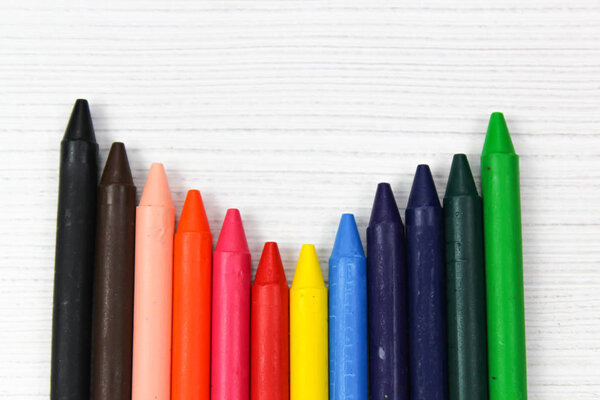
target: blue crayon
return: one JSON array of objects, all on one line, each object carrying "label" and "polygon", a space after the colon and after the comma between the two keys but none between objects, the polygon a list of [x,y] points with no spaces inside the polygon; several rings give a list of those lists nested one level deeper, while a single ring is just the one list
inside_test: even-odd
[{"label": "blue crayon", "polygon": [[447,378],[447,356],[445,304],[445,266],[443,214],[430,170],[427,165],[418,165],[406,211],[406,223],[408,278],[410,381],[411,400],[444,400],[448,399]]},{"label": "blue crayon", "polygon": [[368,400],[367,327],[367,304],[366,259],[353,214],[343,214],[341,219],[332,253],[329,262],[329,370],[330,400]]}]

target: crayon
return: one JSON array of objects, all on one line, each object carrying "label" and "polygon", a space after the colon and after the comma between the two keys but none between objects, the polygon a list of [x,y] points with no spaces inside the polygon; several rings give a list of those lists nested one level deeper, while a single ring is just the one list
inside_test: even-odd
[{"label": "crayon", "polygon": [[172,299],[173,263],[174,208],[163,165],[156,163],[151,166],[136,214],[135,268],[134,291],[134,325],[132,387],[132,399],[137,400],[170,400],[171,368]]},{"label": "crayon", "polygon": [[94,279],[92,369],[92,399],[97,400],[124,400],[131,399],[133,320],[134,259],[136,192],[124,144],[116,142],[112,144],[100,182],[98,190],[98,206],[96,260]]},{"label": "crayon", "polygon": [[328,332],[327,309],[327,291],[314,245],[306,244],[302,246],[290,293],[290,400],[328,400]]},{"label": "crayon", "polygon": [[329,264],[329,383],[331,400],[344,400],[348,399],[363,400],[368,400],[367,324],[367,292],[366,259],[353,214],[343,214],[339,226]]},{"label": "crayon", "polygon": [[93,271],[95,253],[98,171],[98,149],[87,100],[79,99],[75,104],[61,144],[55,263],[52,334],[51,379],[51,399],[68,399],[89,397],[90,383]]},{"label": "crayon", "polygon": [[265,243],[252,288],[251,323],[251,373],[251,400],[289,400],[289,290],[283,266],[277,244],[273,242]]},{"label": "crayon", "polygon": [[467,158],[464,154],[456,154],[453,159],[443,203],[445,232],[448,356],[449,400],[487,400],[488,393],[487,378],[487,352],[485,298],[485,268],[483,256],[483,228],[482,201],[478,194]]},{"label": "crayon", "polygon": [[406,228],[408,279],[409,331],[409,357],[410,399],[415,400],[447,400],[447,347],[445,308],[445,265],[443,219],[443,213],[429,167],[425,165],[418,165],[406,209]]},{"label": "crayon", "polygon": [[519,171],[519,159],[515,151],[503,114],[495,112],[491,116],[481,158],[482,191],[483,203],[485,260],[486,268],[489,386],[490,400],[522,400],[527,398],[525,331],[521,218]]},{"label": "crayon", "polygon": [[408,400],[408,319],[407,274],[404,227],[391,187],[388,183],[379,183],[377,189],[367,232],[367,270],[369,366],[369,380],[371,399],[376,400]]},{"label": "crayon", "polygon": [[210,354],[211,332],[211,305],[212,237],[200,192],[196,190],[188,190],[174,240],[173,306],[172,395],[172,400],[208,400],[210,396]]},{"label": "crayon", "polygon": [[212,339],[211,378],[211,400],[248,400],[250,383],[249,376],[250,358],[249,354],[250,336],[251,258],[240,214],[237,209],[228,209],[213,257]]}]

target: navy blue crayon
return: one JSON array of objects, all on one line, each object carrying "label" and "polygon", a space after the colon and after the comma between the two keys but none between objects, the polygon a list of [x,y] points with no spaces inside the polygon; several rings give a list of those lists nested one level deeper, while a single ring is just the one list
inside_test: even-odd
[{"label": "navy blue crayon", "polygon": [[407,275],[404,228],[392,190],[388,183],[380,183],[377,189],[369,225],[367,229],[367,271],[369,371],[370,399],[375,400],[408,400],[408,334]]},{"label": "navy blue crayon", "polygon": [[447,378],[447,357],[445,303],[445,267],[443,213],[430,169],[427,165],[419,165],[417,168],[406,211],[407,260],[408,264],[408,283],[410,366],[410,374],[411,400],[444,400],[448,399]]},{"label": "navy blue crayon", "polygon": [[367,325],[367,305],[366,260],[355,220],[353,214],[343,214],[340,222],[333,249],[329,262],[329,370],[330,400],[368,400]]}]

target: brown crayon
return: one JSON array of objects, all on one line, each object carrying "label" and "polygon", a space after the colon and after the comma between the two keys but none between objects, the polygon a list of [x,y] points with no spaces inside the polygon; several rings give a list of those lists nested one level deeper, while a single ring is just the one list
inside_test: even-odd
[{"label": "brown crayon", "polygon": [[103,172],[98,191],[96,262],[94,282],[92,373],[92,399],[97,400],[130,400],[131,396],[134,267],[135,220],[136,192],[125,149],[123,143],[113,143]]}]

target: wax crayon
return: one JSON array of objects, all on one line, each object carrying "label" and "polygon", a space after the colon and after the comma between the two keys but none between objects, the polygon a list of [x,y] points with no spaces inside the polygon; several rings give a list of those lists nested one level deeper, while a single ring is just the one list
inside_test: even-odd
[{"label": "wax crayon", "polygon": [[98,171],[97,159],[98,150],[89,107],[86,100],[78,99],[75,104],[61,144],[55,264],[53,311],[51,373],[51,399],[67,399],[84,398],[89,395],[90,383],[93,270],[95,253]]},{"label": "wax crayon", "polygon": [[316,251],[314,246],[305,244],[301,250],[290,293],[290,400],[328,400],[328,349],[327,292]]},{"label": "wax crayon", "polygon": [[367,323],[367,304],[366,259],[353,214],[342,214],[332,253],[329,262],[329,374],[330,400],[368,400]]},{"label": "wax crayon", "polygon": [[211,400],[248,400],[250,383],[249,376],[250,361],[249,357],[250,335],[251,258],[240,214],[237,209],[228,209],[213,257],[212,339],[211,378]]},{"label": "wax crayon", "polygon": [[485,269],[483,255],[483,225],[482,206],[467,158],[464,154],[456,154],[453,159],[443,203],[444,213],[446,261],[447,316],[449,400],[487,400],[488,393],[487,376],[487,353],[485,299]]},{"label": "wax crayon", "polygon": [[131,399],[133,315],[134,262],[135,226],[136,192],[124,144],[116,142],[112,144],[100,182],[98,196],[97,240],[94,285],[92,376],[92,399],[97,400],[124,400]]},{"label": "wax crayon", "polygon": [[251,373],[251,400],[289,400],[289,290],[283,266],[277,244],[273,242],[265,243],[252,288],[251,325]]},{"label": "wax crayon", "polygon": [[212,237],[200,192],[196,190],[188,190],[174,240],[173,308],[172,391],[172,400],[208,400],[210,396],[210,353],[211,333]]},{"label": "wax crayon", "polygon": [[445,308],[445,267],[443,213],[429,167],[425,165],[418,165],[406,209],[406,227],[408,278],[409,332],[409,358],[410,396],[411,400],[443,400],[448,398],[447,381],[447,346]]},{"label": "wax crayon", "polygon": [[368,311],[369,380],[371,399],[376,400],[408,400],[409,393],[408,380],[408,323],[407,274],[404,227],[391,187],[388,183],[379,183],[377,189],[367,232],[367,279]]},{"label": "wax crayon", "polygon": [[173,256],[174,208],[163,165],[156,163],[151,166],[136,214],[134,310],[133,368],[132,375],[132,400],[169,400],[171,393],[170,387],[171,381],[172,286],[173,280]]},{"label": "wax crayon", "polygon": [[489,388],[490,400],[522,400],[527,398],[523,271],[519,167],[519,159],[515,151],[503,114],[495,112],[491,116],[481,158],[481,164],[485,249],[488,339]]}]

